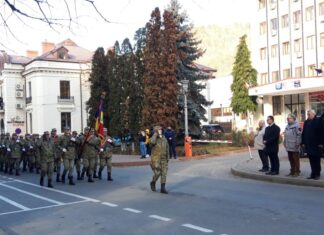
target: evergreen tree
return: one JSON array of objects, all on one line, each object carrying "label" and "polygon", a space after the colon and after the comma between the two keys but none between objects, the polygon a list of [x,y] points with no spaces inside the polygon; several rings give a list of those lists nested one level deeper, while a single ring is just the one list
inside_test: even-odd
[{"label": "evergreen tree", "polygon": [[248,89],[250,85],[257,85],[257,72],[252,66],[250,58],[250,52],[247,45],[246,40],[246,34],[240,38],[240,41],[238,45],[232,72],[233,78],[233,82],[231,88],[233,94],[231,104],[232,109],[235,114],[243,113],[247,113],[249,111],[255,111],[257,106],[256,103],[256,97],[250,97],[248,93]]},{"label": "evergreen tree", "polygon": [[[109,84],[107,81],[107,63],[105,55],[104,49],[100,47],[95,52],[92,61],[92,70],[89,79],[91,83],[90,90],[90,98],[87,102],[87,108],[89,115],[89,125],[92,125],[92,129],[94,126],[94,118],[98,108],[101,94],[105,92],[109,91]],[[104,105],[104,117],[106,117],[108,107],[109,99],[106,95]],[[108,123],[107,117],[104,121],[106,127]]]},{"label": "evergreen tree", "polygon": [[[205,118],[206,111],[205,107],[211,104],[200,92],[206,87],[196,82],[199,81],[208,79],[207,74],[203,73],[195,66],[194,62],[203,55],[204,51],[199,48],[201,42],[197,40],[194,32],[193,31],[193,25],[189,23],[189,16],[182,10],[178,0],[171,0],[170,4],[167,9],[172,13],[177,29],[177,40],[176,44],[177,50],[177,80],[180,81],[185,79],[189,80],[188,105],[188,121],[190,130],[193,132],[200,130],[200,121],[202,120],[206,121],[206,116]],[[178,94],[178,102],[180,113],[179,120],[180,126],[184,127],[184,105],[183,94]]]}]

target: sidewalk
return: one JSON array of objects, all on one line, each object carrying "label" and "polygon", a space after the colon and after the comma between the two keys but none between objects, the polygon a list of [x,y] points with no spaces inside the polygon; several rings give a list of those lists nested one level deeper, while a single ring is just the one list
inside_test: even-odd
[{"label": "sidewalk", "polygon": [[[280,157],[280,174],[276,176],[269,176],[264,173],[258,171],[261,167],[261,163],[259,157],[254,157],[253,159],[247,160],[239,163],[231,168],[232,174],[240,177],[271,182],[277,183],[298,185],[303,186],[324,187],[324,177],[323,172],[320,180],[311,180],[305,179],[311,174],[308,158],[301,158],[300,165],[301,171],[301,175],[298,177],[294,177],[286,176],[290,171],[290,165],[287,157]],[[322,164],[322,173],[324,169],[324,164]]]},{"label": "sidewalk", "polygon": [[139,155],[124,155],[114,154],[112,159],[112,163],[114,167],[123,167],[138,166],[142,166],[149,165],[151,160],[150,158],[141,159]]}]

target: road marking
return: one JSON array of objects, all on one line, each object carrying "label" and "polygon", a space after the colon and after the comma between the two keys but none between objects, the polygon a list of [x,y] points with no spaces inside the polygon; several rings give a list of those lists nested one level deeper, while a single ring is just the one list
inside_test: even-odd
[{"label": "road marking", "polygon": [[150,215],[149,218],[151,218],[163,221],[167,222],[171,220],[170,218],[158,216],[159,215]]},{"label": "road marking", "polygon": [[18,188],[11,186],[1,183],[0,182],[0,186],[4,187],[20,192],[24,194],[29,195],[33,197],[38,198],[42,200],[46,201],[59,205],[63,205],[64,203],[45,197],[32,193],[28,192],[29,191],[22,190]]},{"label": "road marking", "polygon": [[0,200],[2,200],[18,208],[19,208],[24,211],[30,210],[30,208],[24,206],[14,201],[10,200],[10,199],[0,195]]},{"label": "road marking", "polygon": [[183,227],[185,227],[196,230],[206,233],[213,233],[213,230],[208,229],[201,227],[190,224],[182,224]]},{"label": "road marking", "polygon": [[135,209],[129,208],[123,208],[123,210],[128,211],[134,213],[141,213],[143,212]]},{"label": "road marking", "polygon": [[116,204],[106,202],[102,202],[102,204],[110,207],[118,207],[118,205]]},{"label": "road marking", "polygon": [[32,183],[20,180],[18,180],[11,178],[7,178],[12,180],[14,180],[10,182],[17,182],[36,187],[51,191],[60,193],[66,195],[70,196],[75,197],[89,201],[96,202],[100,202],[99,200],[87,197],[72,193],[67,192],[52,188],[49,188]]},{"label": "road marking", "polygon": [[[56,207],[58,207],[63,206],[61,205],[53,204],[55,205],[43,206],[44,207],[31,208],[27,210],[21,210],[8,212],[0,213],[0,216],[4,215],[13,214],[19,213],[27,211],[34,211],[44,209]],[[71,205],[81,203],[88,202],[90,201],[84,200],[82,201],[78,201],[74,202],[64,203],[63,205]]]}]

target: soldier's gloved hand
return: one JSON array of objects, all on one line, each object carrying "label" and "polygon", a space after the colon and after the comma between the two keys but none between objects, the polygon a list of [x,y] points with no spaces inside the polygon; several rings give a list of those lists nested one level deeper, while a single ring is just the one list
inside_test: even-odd
[{"label": "soldier's gloved hand", "polygon": [[10,152],[12,150],[9,148],[7,148],[7,151]]},{"label": "soldier's gloved hand", "polygon": [[103,152],[105,150],[102,148],[100,148],[100,152]]},{"label": "soldier's gloved hand", "polygon": [[22,151],[25,152],[26,151],[25,148],[22,148]]},{"label": "soldier's gloved hand", "polygon": [[31,149],[33,149],[33,146],[28,147]]},{"label": "soldier's gloved hand", "polygon": [[64,148],[61,150],[65,153],[67,150]]},{"label": "soldier's gloved hand", "polygon": [[20,143],[20,142],[19,138],[17,141],[16,139],[16,143]]},{"label": "soldier's gloved hand", "polygon": [[75,142],[77,140],[73,137],[72,136],[71,141]]}]

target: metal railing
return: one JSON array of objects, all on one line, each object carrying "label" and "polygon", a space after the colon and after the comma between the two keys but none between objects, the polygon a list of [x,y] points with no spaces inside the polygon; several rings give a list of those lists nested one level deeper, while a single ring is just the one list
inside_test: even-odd
[{"label": "metal railing", "polygon": [[58,96],[58,103],[63,104],[74,104],[74,96],[64,97]]}]

